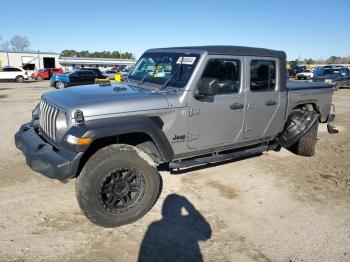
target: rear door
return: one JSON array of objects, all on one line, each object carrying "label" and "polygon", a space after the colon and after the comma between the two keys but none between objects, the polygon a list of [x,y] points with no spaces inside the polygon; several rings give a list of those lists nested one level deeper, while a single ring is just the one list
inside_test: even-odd
[{"label": "rear door", "polygon": [[285,108],[281,106],[281,92],[279,92],[279,81],[278,76],[279,60],[275,58],[257,57],[249,57],[246,62],[247,64],[247,82],[246,95],[247,103],[245,109],[244,134],[245,140],[249,140],[262,139],[275,136],[279,131],[282,122],[284,121],[284,112]]}]

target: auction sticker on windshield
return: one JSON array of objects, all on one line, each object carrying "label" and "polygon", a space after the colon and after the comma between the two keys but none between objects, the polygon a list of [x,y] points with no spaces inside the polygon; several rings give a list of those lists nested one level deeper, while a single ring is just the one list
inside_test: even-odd
[{"label": "auction sticker on windshield", "polygon": [[177,64],[186,64],[191,65],[195,62],[196,58],[197,57],[179,57],[177,61]]}]

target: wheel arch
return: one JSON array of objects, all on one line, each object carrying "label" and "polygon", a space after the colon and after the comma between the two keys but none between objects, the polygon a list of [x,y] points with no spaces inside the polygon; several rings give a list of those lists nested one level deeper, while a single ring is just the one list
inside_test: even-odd
[{"label": "wheel arch", "polygon": [[318,112],[316,113],[320,114],[320,109],[318,105],[317,101],[311,100],[309,101],[304,101],[296,103],[293,107],[290,113],[291,115],[294,110],[300,110],[312,112]]},{"label": "wheel arch", "polygon": [[139,147],[153,159],[157,164],[168,162],[173,159],[174,153],[170,144],[162,129],[163,124],[160,118],[156,117],[121,117],[119,118],[110,118],[98,120],[88,121],[84,127],[85,131],[81,137],[93,137],[93,142],[88,147],[84,149],[84,153],[80,162],[77,174],[78,174],[89,158],[97,151],[103,147],[113,144],[119,144],[117,143],[127,144]]}]

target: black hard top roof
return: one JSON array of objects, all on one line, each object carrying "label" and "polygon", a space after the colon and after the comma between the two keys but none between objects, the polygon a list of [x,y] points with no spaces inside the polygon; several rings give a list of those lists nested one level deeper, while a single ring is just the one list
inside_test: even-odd
[{"label": "black hard top roof", "polygon": [[186,52],[190,52],[195,50],[198,51],[206,52],[210,55],[237,55],[252,56],[275,57],[283,59],[286,59],[286,55],[284,51],[280,51],[262,48],[249,47],[239,46],[190,46],[188,47],[175,47],[167,48],[151,49],[146,52],[150,52],[169,51],[171,50]]}]

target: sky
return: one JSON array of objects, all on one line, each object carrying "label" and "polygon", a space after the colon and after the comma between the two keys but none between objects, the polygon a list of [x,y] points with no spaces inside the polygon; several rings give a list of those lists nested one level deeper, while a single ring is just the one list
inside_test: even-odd
[{"label": "sky", "polygon": [[332,56],[350,56],[350,0],[310,0],[306,1],[294,0],[290,1],[276,0],[240,0],[215,0],[211,1],[203,0],[168,0],[152,0],[114,1],[110,0],[90,1],[69,0],[49,1],[35,0],[31,1],[9,0],[1,0],[0,5],[1,12],[0,19],[0,43],[7,41],[14,35],[26,36],[31,42],[30,50],[34,50],[60,52],[65,49],[97,51],[112,51],[131,52],[137,57],[150,48],[180,46],[207,45],[236,45],[268,48],[285,51],[289,60],[309,58],[317,59]]}]

